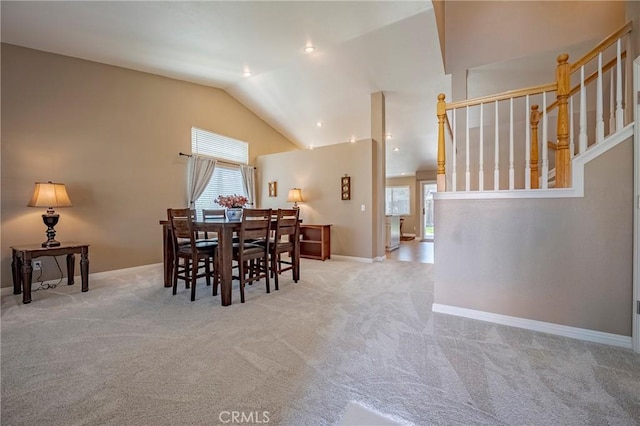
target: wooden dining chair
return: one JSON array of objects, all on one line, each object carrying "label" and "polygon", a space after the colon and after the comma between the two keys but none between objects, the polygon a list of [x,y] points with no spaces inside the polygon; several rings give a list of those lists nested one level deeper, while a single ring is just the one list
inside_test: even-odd
[{"label": "wooden dining chair", "polygon": [[[284,272],[291,270],[294,282],[298,282],[299,278],[299,213],[299,209],[278,209],[276,215],[276,223],[274,231],[274,238],[269,241],[270,269],[271,275],[275,281],[275,289],[279,291],[278,276]],[[283,260],[282,255],[289,254],[289,260]]]},{"label": "wooden dining chair", "polygon": [[[225,220],[225,209],[202,209],[202,213],[203,221],[212,220]],[[203,234],[204,239],[207,240],[217,241],[217,233],[213,232],[206,232],[206,230]]]},{"label": "wooden dining chair", "polygon": [[239,241],[234,244],[233,253],[233,257],[237,264],[241,303],[245,303],[244,285],[264,278],[266,285],[266,292],[270,294],[269,276],[268,247],[268,243],[271,227],[271,209],[244,209],[239,236]]},{"label": "wooden dining chair", "polygon": [[[213,275],[213,265],[211,261],[215,256],[218,243],[206,241],[198,241],[197,231],[192,227],[195,220],[195,212],[190,209],[168,209],[167,214],[169,221],[170,230],[173,238],[174,262],[172,282],[173,282],[173,294],[177,294],[177,283],[178,279],[184,280],[186,288],[191,288],[191,301],[195,301],[196,289],[196,283],[198,278],[205,277],[207,286],[211,285],[211,278]],[[204,268],[204,272],[200,271]]]}]

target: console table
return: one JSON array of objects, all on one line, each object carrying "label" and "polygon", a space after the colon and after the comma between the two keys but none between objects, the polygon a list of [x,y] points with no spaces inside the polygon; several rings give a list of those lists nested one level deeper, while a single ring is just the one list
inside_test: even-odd
[{"label": "console table", "polygon": [[88,270],[89,272],[88,244],[72,243],[63,243],[57,247],[42,247],[41,244],[37,244],[18,246],[12,246],[12,269],[14,290],[14,294],[18,294],[23,293],[23,303],[28,305],[31,301],[32,259],[45,256],[55,256],[66,255],[67,267],[67,285],[74,285],[75,252],[81,255],[80,263],[82,286],[82,292],[88,291]]}]

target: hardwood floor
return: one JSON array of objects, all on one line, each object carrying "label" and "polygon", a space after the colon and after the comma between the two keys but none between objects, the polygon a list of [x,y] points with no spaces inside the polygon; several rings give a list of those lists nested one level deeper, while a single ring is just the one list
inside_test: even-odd
[{"label": "hardwood floor", "polygon": [[401,241],[398,249],[386,253],[386,259],[393,260],[414,262],[425,263],[434,263],[434,243],[431,241],[427,242],[423,242],[417,239],[410,241]]}]

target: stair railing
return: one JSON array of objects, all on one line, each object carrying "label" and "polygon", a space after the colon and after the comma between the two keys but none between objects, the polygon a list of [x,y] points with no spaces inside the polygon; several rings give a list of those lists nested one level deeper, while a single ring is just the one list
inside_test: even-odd
[{"label": "stair railing", "polygon": [[[574,121],[579,121],[579,153],[583,153],[590,145],[604,141],[603,74],[610,71],[609,135],[623,129],[625,120],[624,115],[622,72],[624,60],[627,70],[624,74],[626,79],[630,78],[629,63],[621,47],[623,38],[629,43],[632,26],[630,22],[606,38],[593,49],[573,64],[568,63],[569,56],[563,53],[557,57],[556,82],[447,104],[443,93],[438,96],[437,112],[438,122],[438,156],[437,183],[439,192],[461,190],[458,180],[458,166],[464,166],[464,191],[477,191],[509,189],[548,189],[550,176],[555,176],[555,188],[571,187],[571,161],[575,154],[574,133]],[[595,122],[595,134],[590,142],[587,132],[587,85],[596,81]],[[485,185],[484,156],[493,148],[493,185]],[[550,119],[555,122],[557,140],[551,143],[547,136]],[[450,149],[445,142],[445,124],[450,124],[452,142]],[[574,117],[573,98],[580,93],[580,104],[578,118]],[[616,45],[615,57],[602,66],[604,55],[611,55],[609,47]],[[458,153],[458,135],[463,130],[465,135],[463,152]],[[525,146],[515,145],[515,131],[520,134],[524,133]],[[584,77],[585,67],[592,67],[597,57],[596,70],[588,78]],[[500,109],[508,102],[508,128],[506,118],[501,118]],[[556,100],[547,107],[547,96],[548,92],[556,92]],[[493,136],[493,144],[485,146],[485,126],[489,136]],[[500,164],[508,154],[508,173],[501,169]],[[548,149],[555,150],[553,169],[549,161]],[[485,125],[485,114],[490,120],[493,115],[493,127]],[[542,120],[542,137],[538,139],[539,121]],[[508,150],[501,145],[501,140],[508,138]],[[524,163],[515,161],[517,149],[519,158],[524,155]],[[478,163],[471,163],[472,154],[478,158]],[[465,113],[457,124],[460,110]],[[473,130],[475,143],[471,145],[471,134]],[[448,158],[446,152],[449,148],[453,159]],[[539,146],[543,153],[539,159]],[[579,82],[572,88],[572,81]]]}]

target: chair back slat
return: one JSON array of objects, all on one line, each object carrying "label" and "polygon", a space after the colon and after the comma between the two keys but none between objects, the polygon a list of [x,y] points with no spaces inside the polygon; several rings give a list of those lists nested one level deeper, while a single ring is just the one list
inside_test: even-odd
[{"label": "chair back slat", "polygon": [[181,240],[189,240],[188,243],[194,243],[194,234],[192,230],[192,223],[195,218],[195,211],[187,208],[183,209],[170,209],[167,209],[168,220],[171,227],[175,242],[177,243]]},{"label": "chair back slat", "polygon": [[299,231],[299,209],[278,209],[276,217],[277,218],[276,222],[274,239],[277,243],[284,237],[292,237],[290,239],[297,238]]},{"label": "chair back slat", "polygon": [[268,240],[270,231],[271,221],[271,209],[244,209],[243,214],[240,235],[241,242],[250,239],[254,240],[261,239]]},{"label": "chair back slat", "polygon": [[[202,212],[203,221],[212,220],[221,220],[225,219],[225,209],[203,209]],[[202,232],[205,239],[213,238],[217,238],[217,232],[209,231]]]},{"label": "chair back slat", "polygon": [[223,209],[203,209],[202,211],[203,219],[204,221],[214,219],[224,219],[225,217],[225,210]]}]

